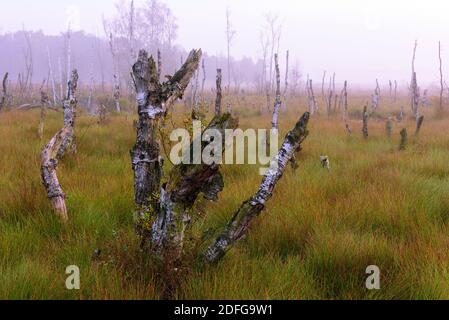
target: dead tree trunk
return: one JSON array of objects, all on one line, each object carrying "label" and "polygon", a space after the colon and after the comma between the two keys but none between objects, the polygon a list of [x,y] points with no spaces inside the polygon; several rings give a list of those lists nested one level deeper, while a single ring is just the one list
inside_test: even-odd
[{"label": "dead tree trunk", "polygon": [[159,214],[160,190],[163,162],[157,137],[158,123],[166,114],[171,105],[177,100],[182,97],[191,79],[198,67],[201,56],[201,50],[193,50],[184,64],[167,82],[160,83],[156,65],[153,57],[148,57],[148,53],[142,49],[139,53],[138,61],[134,64],[132,74],[136,92],[139,118],[138,122],[136,143],[131,152],[134,181],[136,212],[136,224],[137,230],[144,238],[151,238],[151,226],[150,221]]},{"label": "dead tree trunk", "polygon": [[[224,187],[223,179],[219,171],[220,165],[214,162],[210,164],[186,164],[182,163],[174,167],[170,174],[170,178],[167,184],[163,186],[161,191],[160,210],[152,229],[152,250],[167,263],[177,260],[181,255],[184,242],[185,233],[191,221],[191,209],[196,201],[200,193],[203,193],[206,200],[215,201],[218,199],[218,193],[222,191]],[[203,133],[201,138],[201,153],[212,144],[217,137],[213,136],[205,139],[206,133],[211,130],[219,132],[221,137],[225,137],[225,130],[230,129],[236,129],[238,122],[228,113],[221,116],[215,117]],[[222,138],[220,152],[224,152],[226,140]],[[189,156],[192,156],[195,151],[192,143]],[[215,157],[219,151],[214,149],[213,152]]]},{"label": "dead tree trunk", "polygon": [[217,69],[216,86],[216,91],[215,110],[215,116],[221,116],[222,110],[222,90],[221,86],[222,82],[222,71],[221,69]]},{"label": "dead tree trunk", "polygon": [[289,86],[289,77],[288,79],[289,73],[289,50],[287,50],[286,55],[286,64],[285,79],[282,102],[283,100],[284,109],[287,109],[287,101],[286,103],[287,98],[287,94]]},{"label": "dead tree trunk", "polygon": [[424,116],[420,116],[417,121],[416,124],[415,137],[417,137],[418,136],[423,124],[424,120]]},{"label": "dead tree trunk", "polygon": [[1,111],[7,106],[8,96],[7,87],[8,77],[9,73],[8,72],[4,75],[2,83],[2,93],[0,101],[0,111]]},{"label": "dead tree trunk", "polygon": [[280,70],[278,60],[278,54],[275,54],[274,58],[275,60],[276,85],[276,90],[274,108],[272,119],[272,129],[278,130],[279,128],[278,122],[279,118],[279,111],[281,107],[282,102],[281,99],[280,76]]},{"label": "dead tree trunk", "polygon": [[399,150],[402,151],[406,150],[407,144],[408,135],[407,133],[407,129],[403,128],[400,133],[401,137],[400,143]]},{"label": "dead tree trunk", "polygon": [[72,143],[74,138],[74,129],[75,125],[77,101],[75,96],[78,82],[78,74],[76,70],[74,70],[68,83],[68,91],[66,100],[64,102],[64,126],[50,141],[43,149],[41,157],[41,175],[44,187],[46,188],[48,198],[50,199],[52,206],[57,215],[64,221],[68,221],[68,214],[65,201],[65,195],[59,182],[56,172],[58,162],[61,160]]},{"label": "dead tree trunk", "polygon": [[348,135],[352,135],[352,131],[348,115],[348,98],[347,85],[347,81],[345,81],[342,93],[343,113],[343,118],[345,125],[346,130]]},{"label": "dead tree trunk", "polygon": [[283,175],[288,163],[290,162],[295,153],[300,150],[302,142],[305,140],[308,134],[307,125],[310,117],[310,113],[305,113],[296,125],[294,129],[289,132],[277,156],[275,161],[265,175],[257,193],[250,199],[242,204],[219,236],[207,250],[204,256],[207,263],[213,263],[218,261],[229,251],[232,246],[246,235],[251,223],[262,211],[265,207],[267,202],[271,198],[276,185]]},{"label": "dead tree trunk", "polygon": [[318,110],[316,100],[314,94],[313,87],[313,83],[312,79],[309,79],[307,82],[307,94],[309,110],[310,115],[314,115]]},{"label": "dead tree trunk", "polygon": [[49,99],[47,94],[44,89],[45,81],[44,81],[40,89],[41,97],[40,116],[40,120],[38,130],[38,135],[41,140],[43,137],[45,121],[46,116],[47,112],[47,106],[49,102]]},{"label": "dead tree trunk", "polygon": [[369,135],[368,130],[368,124],[369,116],[368,107],[366,104],[363,111],[363,128],[362,130],[363,136],[366,140],[367,139]]}]

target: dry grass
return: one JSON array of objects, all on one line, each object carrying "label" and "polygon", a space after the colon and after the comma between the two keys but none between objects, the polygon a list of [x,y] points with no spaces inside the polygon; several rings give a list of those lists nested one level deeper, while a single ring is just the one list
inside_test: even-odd
[{"label": "dry grass", "polygon": [[[354,136],[347,138],[341,118],[314,117],[310,125],[310,133],[299,160],[299,168],[295,173],[290,169],[278,186],[267,209],[253,226],[247,239],[234,248],[219,265],[204,269],[194,265],[176,292],[176,298],[197,299],[419,299],[449,299],[449,226],[449,119],[434,116],[433,111],[426,111],[426,120],[419,139],[411,141],[406,152],[398,152],[399,130],[406,126],[412,134],[415,124],[411,120],[395,126],[392,140],[386,138],[384,121],[374,119],[370,123],[370,137],[366,142],[361,136],[361,121],[353,120]],[[81,116],[77,130],[79,154],[65,158],[58,171],[63,186],[68,195],[69,223],[63,226],[53,215],[40,181],[39,168],[39,153],[43,145],[60,126],[62,115],[52,114],[47,124],[44,141],[37,139],[38,113],[0,113],[0,284],[0,299],[159,299],[161,286],[158,274],[150,259],[140,253],[132,222],[133,200],[133,186],[129,155],[134,140],[133,117],[113,116],[106,126],[98,126],[94,118]],[[258,167],[228,166],[223,169],[226,187],[217,204],[206,204],[207,215],[193,230],[194,238],[207,230],[211,234],[226,222],[240,203],[256,190],[260,181]],[[241,127],[266,128],[270,122],[269,116],[258,110],[238,110]],[[382,289],[373,293],[365,289],[365,268],[372,264],[380,266],[382,273]],[[74,264],[81,268],[81,290],[76,292],[65,290],[65,267]],[[290,112],[282,114],[280,122],[284,133],[301,114],[299,104],[290,103]],[[319,155],[329,155],[332,167],[330,173],[320,167]],[[102,250],[98,258],[93,254],[96,249]]]}]

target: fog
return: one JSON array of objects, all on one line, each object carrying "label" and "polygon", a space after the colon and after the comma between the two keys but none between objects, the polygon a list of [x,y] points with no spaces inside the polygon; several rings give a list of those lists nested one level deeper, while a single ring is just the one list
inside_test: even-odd
[{"label": "fog", "polygon": [[[279,50],[282,58],[286,50],[290,50],[292,64],[298,64],[303,75],[309,74],[312,79],[320,80],[325,69],[330,74],[335,72],[338,84],[347,79],[353,86],[374,87],[376,77],[384,85],[390,80],[396,80],[404,87],[410,79],[412,50],[415,39],[418,40],[416,67],[420,84],[428,86],[438,83],[438,41],[441,40],[443,51],[443,64],[445,76],[449,71],[449,20],[446,16],[449,8],[449,2],[441,0],[413,1],[397,0],[393,1],[381,0],[372,1],[354,0],[316,0],[312,1],[284,0],[271,1],[265,0],[206,0],[167,0],[166,3],[177,19],[178,29],[177,44],[187,50],[200,47],[210,55],[226,54],[226,8],[230,9],[233,28],[236,32],[231,49],[231,54],[238,59],[247,56],[257,60],[261,58],[260,32],[265,29],[265,15],[270,12],[278,16],[283,28]],[[0,8],[0,32],[14,32],[24,27],[28,30],[42,30],[45,34],[56,35],[66,30],[69,23],[74,31],[83,29],[86,33],[103,35],[102,16],[109,17],[115,13],[114,0],[58,0],[16,0],[11,2],[2,1]]]}]

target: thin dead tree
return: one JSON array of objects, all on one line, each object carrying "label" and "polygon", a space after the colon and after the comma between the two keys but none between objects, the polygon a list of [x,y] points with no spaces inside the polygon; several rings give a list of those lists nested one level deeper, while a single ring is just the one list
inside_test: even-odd
[{"label": "thin dead tree", "polygon": [[286,61],[285,78],[284,87],[282,100],[283,102],[284,109],[287,109],[287,94],[289,87],[289,50],[287,50],[286,53]]},{"label": "thin dead tree", "polygon": [[232,42],[236,34],[236,32],[233,28],[231,22],[231,12],[229,6],[226,11],[226,29],[227,51],[227,64],[228,70],[227,74],[228,78],[227,87],[227,94],[229,94],[231,85],[232,68],[231,63],[231,50]]},{"label": "thin dead tree", "polygon": [[418,119],[416,123],[415,137],[417,137],[419,134],[423,124],[424,120],[424,116],[422,114]]},{"label": "thin dead tree", "polygon": [[341,97],[342,95],[343,113],[343,122],[344,120],[346,130],[348,135],[352,135],[352,130],[348,114],[348,98],[347,85],[347,81],[345,81]]},{"label": "thin dead tree", "polygon": [[381,97],[381,92],[378,79],[376,79],[376,87],[372,96],[372,99],[371,112],[373,112],[377,110],[379,106]]},{"label": "thin dead tree", "polygon": [[275,64],[276,84],[276,89],[275,98],[274,109],[272,119],[272,129],[277,130],[279,129],[279,123],[278,125],[279,117],[279,111],[282,105],[281,94],[280,81],[281,83],[280,76],[280,72],[278,54],[275,54]]},{"label": "thin dead tree", "polygon": [[441,46],[441,42],[440,41],[438,42],[439,48],[439,64],[440,82],[440,93],[439,106],[440,110],[441,110],[443,106],[443,102],[444,84],[442,67]]},{"label": "thin dead tree", "polygon": [[288,164],[296,153],[300,151],[303,141],[307,138],[308,134],[307,127],[310,117],[310,113],[305,113],[301,118],[293,129],[288,133],[282,146],[272,166],[266,173],[256,194],[242,204],[217,238],[209,247],[205,253],[204,258],[207,263],[216,263],[239,241],[245,237],[254,219],[259,216],[272,196],[276,185],[282,177]]},{"label": "thin dead tree", "polygon": [[419,116],[419,103],[420,97],[419,90],[417,82],[417,75],[415,71],[415,62],[417,46],[418,44],[416,40],[413,52],[412,63],[412,75],[410,87],[411,107],[412,112],[416,120],[418,120]]},{"label": "thin dead tree", "polygon": [[323,74],[321,88],[321,93],[322,103],[325,105],[327,105],[327,96],[325,90],[325,84],[327,71],[324,71]]},{"label": "thin dead tree", "polygon": [[313,87],[313,83],[312,79],[308,79],[306,88],[308,101],[309,111],[310,115],[313,115],[318,112],[318,108],[315,97]]},{"label": "thin dead tree", "polygon": [[205,65],[205,60],[203,57],[201,65],[203,75],[201,87],[201,101],[204,102],[204,93],[205,85],[207,78],[206,70]]},{"label": "thin dead tree", "polygon": [[113,63],[113,75],[114,85],[113,96],[114,98],[116,111],[119,113],[121,112],[120,98],[121,94],[120,89],[120,79],[117,56],[116,51],[114,39],[112,32],[110,32],[109,35],[109,45]]},{"label": "thin dead tree", "polygon": [[407,146],[408,135],[407,130],[407,129],[405,128],[401,130],[400,135],[401,136],[399,148],[400,151],[405,151]]},{"label": "thin dead tree", "polygon": [[216,91],[215,110],[215,116],[221,116],[222,112],[222,86],[221,88],[222,82],[222,71],[221,69],[217,69],[216,84]]},{"label": "thin dead tree", "polygon": [[364,106],[363,115],[363,126],[362,130],[363,136],[366,140],[369,137],[368,126],[369,117],[370,115],[368,111],[368,106],[366,105]]},{"label": "thin dead tree", "polygon": [[3,78],[2,85],[2,94],[0,100],[0,111],[1,111],[7,106],[8,102],[8,93],[7,89],[8,79],[9,74],[10,73],[6,72]]},{"label": "thin dead tree", "polygon": [[48,45],[46,46],[47,54],[48,65],[49,71],[49,75],[52,91],[53,105],[56,105],[57,101],[56,87],[54,75],[53,67],[52,65],[50,51]]},{"label": "thin dead tree", "polygon": [[64,114],[64,126],[50,141],[44,148],[41,155],[41,175],[43,184],[47,192],[47,195],[56,214],[64,221],[68,221],[68,214],[65,199],[65,194],[59,182],[56,172],[57,166],[74,141],[74,134],[77,102],[76,97],[76,93],[78,81],[78,74],[76,70],[74,70],[68,83],[68,90],[66,99],[63,104]]},{"label": "thin dead tree", "polygon": [[45,122],[46,117],[47,113],[47,107],[49,103],[49,98],[47,93],[44,88],[46,81],[44,80],[42,84],[40,90],[41,98],[40,105],[41,103],[40,110],[40,120],[38,128],[38,135],[41,140],[43,138]]}]

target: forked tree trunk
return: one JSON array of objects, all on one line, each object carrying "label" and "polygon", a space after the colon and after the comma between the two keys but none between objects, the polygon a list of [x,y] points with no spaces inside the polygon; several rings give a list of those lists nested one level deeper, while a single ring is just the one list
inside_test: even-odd
[{"label": "forked tree trunk", "polygon": [[294,155],[301,147],[302,142],[305,140],[308,134],[307,127],[310,116],[310,113],[305,113],[293,129],[288,134],[274,162],[265,175],[257,193],[247,201],[245,201],[231,219],[220,235],[208,249],[205,254],[205,260],[209,263],[214,263],[221,259],[235,243],[242,239],[246,234],[251,223],[262,211],[265,207],[267,202],[272,196],[274,189],[276,185],[283,175],[288,163],[289,163]]},{"label": "forked tree trunk", "polygon": [[41,157],[41,175],[44,186],[46,189],[48,198],[50,199],[52,206],[57,215],[64,221],[68,221],[68,214],[65,201],[65,195],[59,182],[56,172],[58,163],[63,157],[73,142],[74,136],[74,130],[76,115],[77,100],[75,95],[76,93],[78,78],[78,74],[76,70],[74,70],[68,83],[68,92],[66,100],[64,102],[64,126],[50,141],[43,149]]},{"label": "forked tree trunk", "polygon": [[134,182],[136,211],[135,215],[137,232],[145,239],[151,238],[151,220],[159,215],[161,181],[163,162],[157,137],[159,121],[165,116],[170,106],[177,100],[182,97],[193,75],[197,69],[201,58],[201,50],[193,50],[184,64],[167,82],[161,83],[158,78],[158,71],[153,57],[148,57],[148,53],[142,49],[139,54],[138,60],[134,65],[132,74],[136,92],[139,118],[137,126],[137,134],[136,143],[131,152]]},{"label": "forked tree trunk", "polygon": [[[215,202],[218,198],[218,193],[222,191],[224,187],[224,183],[220,172],[219,173],[220,165],[215,163],[209,164],[183,164],[181,163],[173,168],[170,174],[170,178],[166,185],[162,187],[160,200],[161,202],[159,214],[152,228],[152,248],[156,255],[164,259],[165,262],[177,260],[181,255],[183,247],[185,232],[189,225],[191,220],[191,209],[196,201],[200,193],[204,194],[205,199]],[[235,129],[239,122],[231,116],[232,115],[228,113],[221,116],[216,116],[205,130],[204,133],[210,130],[219,131],[222,138],[221,145],[221,151],[224,152],[226,143],[225,136],[225,130],[230,129]],[[201,153],[210,145],[212,141],[201,141]],[[189,156],[193,159],[194,146],[192,142]]]}]

